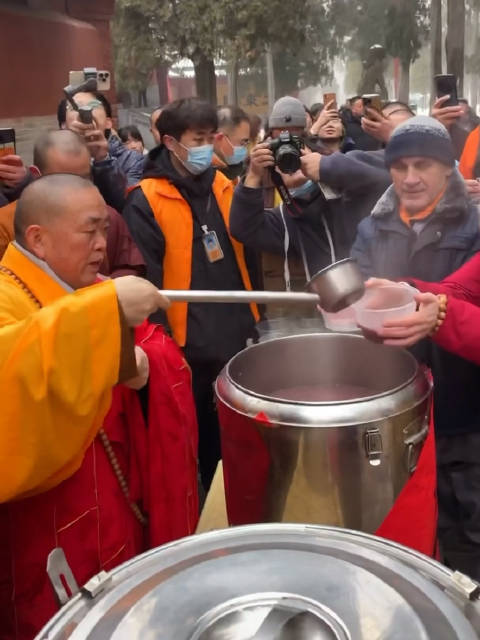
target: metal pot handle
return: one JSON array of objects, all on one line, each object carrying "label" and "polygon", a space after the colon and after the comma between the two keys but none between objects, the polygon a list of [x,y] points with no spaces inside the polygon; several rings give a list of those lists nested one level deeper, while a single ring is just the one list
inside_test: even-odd
[{"label": "metal pot handle", "polygon": [[428,415],[425,419],[424,424],[421,430],[406,439],[404,443],[407,447],[407,469],[410,475],[414,473],[417,467],[419,455],[415,455],[415,454],[419,447],[424,442],[428,435],[429,431],[429,418]]}]

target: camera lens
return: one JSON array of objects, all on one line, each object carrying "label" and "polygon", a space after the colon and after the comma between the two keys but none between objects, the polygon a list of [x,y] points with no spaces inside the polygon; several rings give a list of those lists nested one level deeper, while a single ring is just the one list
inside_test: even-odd
[{"label": "camera lens", "polygon": [[300,155],[301,155],[298,149],[294,146],[290,144],[282,144],[278,150],[275,157],[276,164],[282,173],[293,174],[301,168]]}]

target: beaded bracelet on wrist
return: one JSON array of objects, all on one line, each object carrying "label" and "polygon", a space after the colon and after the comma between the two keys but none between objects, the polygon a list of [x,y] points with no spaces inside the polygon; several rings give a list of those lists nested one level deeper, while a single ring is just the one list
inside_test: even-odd
[{"label": "beaded bracelet on wrist", "polygon": [[439,305],[438,309],[438,313],[436,323],[430,334],[430,335],[434,335],[440,328],[443,324],[445,320],[447,312],[448,300],[447,295],[443,294],[439,294],[437,297]]}]

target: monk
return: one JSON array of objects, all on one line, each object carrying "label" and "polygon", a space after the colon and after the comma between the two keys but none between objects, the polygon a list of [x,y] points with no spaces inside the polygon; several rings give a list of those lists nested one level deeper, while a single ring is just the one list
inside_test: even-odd
[{"label": "monk", "polygon": [[[0,639],[30,640],[59,608],[46,572],[47,558],[54,548],[61,547],[79,585],[101,570],[108,570],[149,547],[192,533],[196,523],[196,426],[189,371],[181,354],[161,328],[142,321],[153,312],[167,307],[168,303],[149,282],[133,276],[98,282],[97,271],[104,258],[109,215],[103,200],[91,182],[75,175],[59,174],[39,178],[23,191],[15,212],[15,240],[8,247],[0,265],[0,387],[3,391],[0,418],[0,565]],[[135,389],[147,390],[143,410]]]},{"label": "monk", "polygon": [[[30,168],[36,177],[58,173],[66,173],[78,175],[90,179],[92,170],[90,153],[84,139],[72,131],[68,130],[55,130],[42,133],[35,141],[33,155],[34,165]],[[141,254],[134,242],[125,222],[119,213],[111,207],[107,206],[109,220],[105,258],[99,268],[99,273],[106,276],[115,277],[123,275],[137,275],[144,276],[146,272],[145,263]],[[16,200],[4,206],[0,206],[0,259],[3,255],[8,245],[14,238],[14,217],[16,205]]]}]

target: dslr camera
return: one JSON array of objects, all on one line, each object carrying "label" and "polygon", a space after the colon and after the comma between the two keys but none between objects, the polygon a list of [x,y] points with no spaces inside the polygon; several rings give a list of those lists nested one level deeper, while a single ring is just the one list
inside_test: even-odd
[{"label": "dslr camera", "polygon": [[278,137],[270,141],[269,146],[270,150],[273,151],[275,164],[283,174],[292,174],[299,170],[301,166],[300,157],[301,159],[301,150],[304,145],[301,138],[286,131],[282,131]]}]

